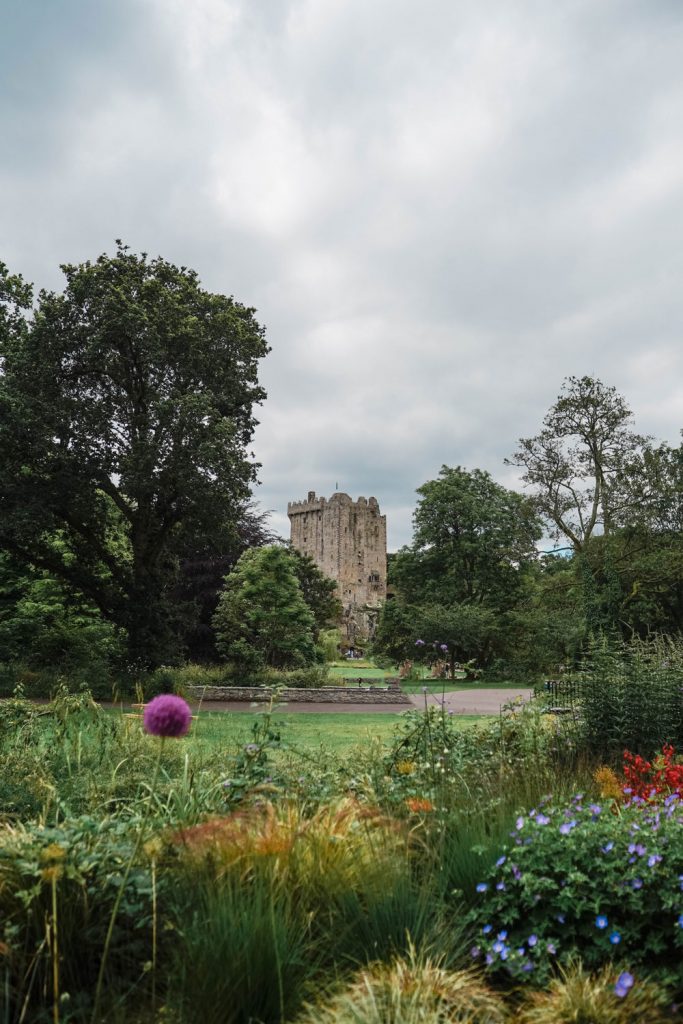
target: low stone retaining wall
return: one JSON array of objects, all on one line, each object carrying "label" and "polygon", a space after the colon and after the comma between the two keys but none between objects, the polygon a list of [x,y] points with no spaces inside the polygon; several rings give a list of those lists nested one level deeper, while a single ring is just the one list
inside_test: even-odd
[{"label": "low stone retaining wall", "polygon": [[[410,696],[397,689],[345,687],[325,687],[323,688],[287,688],[280,691],[279,700],[287,702],[346,704],[400,704],[411,705]],[[204,687],[190,686],[187,691],[192,699],[207,701],[265,702],[271,698],[271,690],[267,687],[210,686]]]}]

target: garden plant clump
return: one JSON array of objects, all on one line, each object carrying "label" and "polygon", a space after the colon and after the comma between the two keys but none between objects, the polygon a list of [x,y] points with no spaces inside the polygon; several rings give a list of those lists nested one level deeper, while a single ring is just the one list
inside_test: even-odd
[{"label": "garden plant clump", "polygon": [[106,712],[89,697],[62,689],[51,704],[37,705],[19,697],[0,704],[4,813],[0,829],[0,949],[5,972],[0,1004],[8,1024],[34,1022],[217,1024],[292,1024],[296,1021],[540,1022],[584,1019],[609,1024],[673,1022],[683,994],[683,814],[678,753],[665,739],[649,752],[602,763],[590,749],[581,717],[546,715],[541,702],[511,705],[487,723],[463,730],[442,704],[403,714],[389,739],[339,752],[297,746],[276,711],[277,696],[255,716],[253,730],[226,742],[201,707],[191,710],[179,695],[161,694],[139,709]]}]

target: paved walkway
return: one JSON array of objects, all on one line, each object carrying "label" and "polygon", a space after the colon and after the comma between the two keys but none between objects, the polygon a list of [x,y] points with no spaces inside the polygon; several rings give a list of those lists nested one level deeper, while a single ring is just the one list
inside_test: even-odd
[{"label": "paved walkway", "polygon": [[[507,704],[519,698],[529,701],[534,691],[529,688],[510,689],[506,688],[485,688],[447,692],[445,694],[437,693],[426,694],[428,706],[435,705],[440,707],[443,698],[446,710],[455,714],[472,715],[499,714],[502,705]],[[414,705],[422,709],[424,708],[425,695],[420,694],[411,696]]]},{"label": "paved walkway", "polygon": [[[447,711],[463,715],[474,715],[499,714],[501,705],[508,703],[518,697],[528,700],[533,692],[530,688],[510,689],[487,688],[456,691],[445,694],[445,707]],[[360,713],[379,714],[401,714],[410,708],[405,704],[346,704],[297,702],[279,704],[276,711],[284,713],[307,713],[322,714],[327,713],[356,714]],[[202,706],[203,711],[253,712],[265,708],[265,703],[256,705],[246,702],[224,701],[205,701]],[[427,695],[428,706],[441,706],[442,694],[431,693]],[[424,709],[424,695],[416,694],[411,697],[412,705],[420,709]]]}]

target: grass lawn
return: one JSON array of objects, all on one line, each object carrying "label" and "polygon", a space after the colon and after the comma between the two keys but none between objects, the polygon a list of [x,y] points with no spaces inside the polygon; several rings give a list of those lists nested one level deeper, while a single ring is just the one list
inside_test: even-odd
[{"label": "grass lawn", "polygon": [[[346,753],[359,744],[366,745],[375,741],[384,742],[388,740],[400,718],[400,714],[376,713],[296,713],[278,712],[275,717],[277,724],[282,727],[282,740],[288,745],[309,752],[322,748],[335,753]],[[223,748],[228,752],[234,752],[236,747],[250,741],[252,725],[258,720],[258,714],[219,712],[209,712],[202,710],[194,722],[187,742]],[[480,716],[454,716],[451,721],[459,728],[468,728],[484,719]]]},{"label": "grass lawn", "polygon": [[[481,691],[502,689],[517,690],[527,688],[533,688],[533,684],[506,681],[484,682],[461,681],[456,679],[455,681],[446,681],[445,692],[468,690],[477,690]],[[418,682],[402,683],[401,688],[405,693],[420,693],[426,685],[430,694],[440,693],[444,687],[442,680],[423,680]]]},{"label": "grass lawn", "polygon": [[[352,680],[374,681],[381,682],[388,676],[395,677],[395,672],[391,672],[361,664],[357,665],[352,662],[343,666],[335,665],[329,668],[330,677],[346,678]],[[519,689],[525,687],[524,683],[505,681],[467,681],[457,678],[445,681],[445,692],[451,692],[459,690],[485,689]],[[427,686],[430,692],[441,692],[444,687],[444,681],[430,678],[421,679],[401,683],[401,689],[408,693],[421,693],[423,687]]]}]

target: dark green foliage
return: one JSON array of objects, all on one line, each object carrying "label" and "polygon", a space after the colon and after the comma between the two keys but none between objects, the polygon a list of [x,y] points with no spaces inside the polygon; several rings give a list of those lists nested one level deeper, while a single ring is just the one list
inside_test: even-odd
[{"label": "dark green foliage", "polygon": [[24,665],[27,669],[39,672],[46,669],[71,675],[85,675],[91,683],[102,675],[109,676],[113,665],[120,661],[124,646],[122,632],[103,618],[96,607],[81,595],[47,573],[27,566],[20,567],[7,557],[0,554],[0,648],[3,662]]},{"label": "dark green foliage", "polygon": [[[483,889],[471,918],[478,931],[477,946],[493,955],[492,969],[514,979],[538,984],[547,981],[554,961],[568,963],[579,949],[584,963],[594,969],[617,959],[632,971],[650,969],[680,989],[683,985],[680,869],[683,862],[683,830],[674,807],[632,805],[612,814],[608,805],[583,799],[579,793],[569,804],[545,801],[519,818],[496,866],[480,880]],[[507,933],[503,941],[496,939],[503,930]]]},{"label": "dark green foliage", "polygon": [[[52,919],[52,878],[56,885],[57,916],[60,946],[63,952],[59,967],[61,991],[69,994],[64,1010],[70,1020],[87,1021],[92,1007],[92,997],[109,920],[123,872],[134,845],[137,822],[128,823],[114,818],[83,816],[48,828],[38,823],[17,829],[11,837],[3,835],[0,863],[0,942],[6,943],[11,955],[3,957],[4,969],[3,991],[0,999],[5,1020],[51,1021],[52,959],[45,928]],[[152,893],[149,861],[143,857],[128,877],[112,940],[108,973],[111,1003],[119,993],[122,978],[127,986],[144,984],[144,964],[148,960],[152,942]]]},{"label": "dark green foliage", "polygon": [[286,549],[278,546],[268,546],[246,552],[226,581],[213,622],[220,654],[238,668],[246,671],[257,670],[264,666],[279,668],[308,665],[317,660],[314,641],[315,619],[305,600],[294,569],[294,559]]},{"label": "dark green foliage", "polygon": [[658,637],[643,641],[635,639],[627,643],[603,637],[592,638],[579,672],[576,677],[581,689],[581,710],[587,746],[603,751],[605,756],[618,757],[625,749],[648,756],[659,750],[665,742],[683,748],[683,646],[678,639]]},{"label": "dark green foliage", "polygon": [[541,534],[539,522],[528,500],[496,484],[487,472],[476,469],[471,471],[443,466],[437,480],[429,481],[417,490],[420,497],[414,516],[414,540],[411,547],[402,549],[391,562],[390,582],[407,604],[481,604],[501,610],[514,605],[523,584],[523,568],[534,560],[536,553],[535,544]]},{"label": "dark green foliage", "polygon": [[21,317],[12,303],[19,299],[28,309],[29,294],[5,274],[3,289],[9,296],[0,333],[0,489],[3,504],[0,519],[0,550],[51,573],[95,605],[106,619],[127,631],[130,662],[152,664],[176,656],[181,611],[172,598],[181,557],[209,543],[217,550],[234,548],[236,531],[256,470],[246,451],[254,429],[253,406],[265,397],[257,382],[257,365],[268,349],[252,311],[227,297],[203,291],[193,271],[132,254],[120,244],[115,255],[77,266],[65,266],[66,289],[63,294],[41,292],[36,310]]},{"label": "dark green foliage", "polygon": [[[449,606],[430,604],[412,606],[392,601],[386,603],[382,610],[373,642],[373,650],[393,658],[395,662],[411,659],[430,664],[438,660],[448,661],[452,676],[455,665],[473,660],[486,664],[500,641],[498,619],[493,611],[480,605],[454,604]],[[446,652],[440,650],[443,643],[449,648]]]}]

